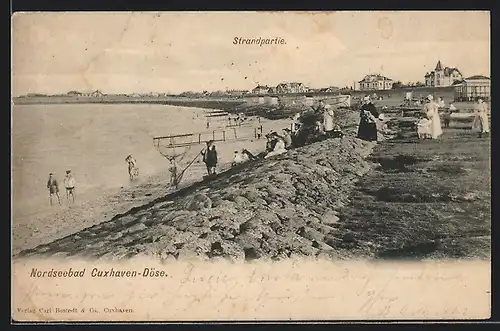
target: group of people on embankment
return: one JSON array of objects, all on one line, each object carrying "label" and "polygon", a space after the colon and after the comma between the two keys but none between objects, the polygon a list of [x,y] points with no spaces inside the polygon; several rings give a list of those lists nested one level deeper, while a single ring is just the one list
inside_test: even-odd
[{"label": "group of people on embankment", "polygon": [[[442,136],[443,132],[442,127],[442,121],[445,127],[449,127],[452,113],[457,109],[451,104],[449,109],[445,110],[441,115],[440,110],[446,106],[441,97],[437,102],[432,95],[428,95],[426,98],[419,115],[420,119],[416,122],[417,126],[417,135],[419,139],[437,139]],[[384,122],[384,114],[379,112],[369,96],[364,96],[362,104],[360,108],[360,119],[357,137],[367,141],[377,141],[380,124]],[[488,134],[490,130],[489,126],[488,107],[482,98],[478,98],[474,108],[473,120],[471,129],[479,133],[479,138]],[[441,119],[443,116],[443,121]]]},{"label": "group of people on embankment", "polygon": [[[231,162],[231,166],[235,166],[250,160],[263,159],[267,159],[274,156],[283,154],[293,147],[297,147],[311,142],[333,137],[342,137],[342,132],[337,122],[335,107],[330,105],[326,104],[325,100],[319,100],[318,105],[310,107],[313,109],[296,114],[291,118],[292,122],[289,128],[283,128],[280,133],[272,131],[265,135],[266,143],[264,151],[256,155],[252,154],[248,149],[244,148],[240,151],[238,150],[234,151],[233,158]],[[214,175],[219,161],[216,148],[213,141],[208,141],[206,147],[201,153],[202,159],[206,166],[208,176]]]}]

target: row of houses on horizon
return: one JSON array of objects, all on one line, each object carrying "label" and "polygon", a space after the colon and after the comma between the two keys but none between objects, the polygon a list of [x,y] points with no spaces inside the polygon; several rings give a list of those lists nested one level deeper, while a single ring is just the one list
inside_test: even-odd
[{"label": "row of houses on horizon", "polygon": [[[439,59],[433,71],[425,73],[423,82],[404,85],[399,81],[385,76],[379,73],[371,73],[366,75],[359,81],[350,86],[340,88],[336,86],[331,86],[320,88],[311,88],[300,82],[282,82],[275,86],[262,85],[260,84],[251,90],[243,90],[229,89],[222,91],[185,92],[178,94],[152,92],[146,93],[114,94],[109,95],[132,97],[164,97],[177,95],[182,96],[230,96],[259,95],[275,95],[290,94],[313,93],[329,93],[342,92],[347,90],[352,91],[375,91],[390,90],[403,87],[449,87],[454,86],[463,93],[468,94],[485,95],[490,93],[490,78],[482,75],[477,75],[465,78],[459,68],[443,66]],[[102,97],[107,95],[98,90],[84,92],[74,91],[67,92],[66,96],[83,97]],[[40,96],[42,95],[31,93],[26,96]]]},{"label": "row of houses on horizon", "polygon": [[[439,59],[434,70],[425,73],[423,83],[413,83],[412,86],[421,87],[448,87],[460,84],[465,80],[473,80],[479,77],[489,78],[485,76],[478,75],[465,78],[459,68],[443,66]],[[378,73],[366,74],[360,81],[354,83],[351,89],[361,91],[384,90],[390,90],[396,87],[400,87],[401,82]],[[309,89],[301,83],[292,82],[294,83],[284,83],[280,84],[275,87],[270,87],[266,85],[259,85],[252,90],[252,94],[277,94],[284,93],[319,92],[332,92],[338,90],[337,86],[320,89]]]}]

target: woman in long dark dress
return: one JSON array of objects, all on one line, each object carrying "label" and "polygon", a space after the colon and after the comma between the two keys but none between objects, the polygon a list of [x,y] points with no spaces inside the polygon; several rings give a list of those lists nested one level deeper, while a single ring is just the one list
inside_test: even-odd
[{"label": "woman in long dark dress", "polygon": [[378,132],[376,123],[377,119],[380,115],[371,101],[369,97],[364,97],[364,103],[360,110],[360,120],[357,137],[363,140],[368,141],[377,141]]},{"label": "woman in long dark dress", "polygon": [[206,163],[209,174],[210,175],[214,175],[216,172],[216,167],[218,162],[218,158],[216,149],[214,145],[212,145],[210,149],[208,149],[206,157]]}]

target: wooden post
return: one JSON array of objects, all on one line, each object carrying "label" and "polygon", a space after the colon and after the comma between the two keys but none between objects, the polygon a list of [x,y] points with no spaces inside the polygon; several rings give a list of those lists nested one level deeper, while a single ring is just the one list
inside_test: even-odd
[{"label": "wooden post", "polygon": [[213,140],[215,140],[215,129],[213,132]]},{"label": "wooden post", "polygon": [[198,142],[200,145],[201,141],[201,134],[198,134]]},{"label": "wooden post", "polygon": [[257,130],[258,129],[254,128],[254,138],[257,138]]},{"label": "wooden post", "polygon": [[235,139],[237,139],[237,137],[236,128],[233,128],[234,134]]},{"label": "wooden post", "polygon": [[225,131],[222,131],[223,136],[223,140],[225,143]]}]

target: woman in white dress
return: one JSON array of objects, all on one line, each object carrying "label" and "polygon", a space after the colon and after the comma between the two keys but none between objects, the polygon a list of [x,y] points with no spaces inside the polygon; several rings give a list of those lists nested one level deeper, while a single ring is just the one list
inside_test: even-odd
[{"label": "woman in white dress", "polygon": [[489,128],[488,107],[486,103],[485,104],[482,98],[479,98],[477,103],[475,107],[475,111],[474,115],[475,115],[472,127],[473,130],[478,130],[479,132],[479,137],[483,137],[481,136],[486,135],[489,133]]},{"label": "woman in white dress", "polygon": [[427,95],[427,101],[424,105],[423,110],[427,117],[431,122],[431,138],[436,139],[442,135],[443,131],[442,131],[438,105],[433,100],[433,95]]}]

